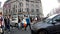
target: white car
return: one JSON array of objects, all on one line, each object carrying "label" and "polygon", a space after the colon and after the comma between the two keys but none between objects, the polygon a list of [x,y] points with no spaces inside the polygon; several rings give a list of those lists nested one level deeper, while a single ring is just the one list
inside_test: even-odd
[{"label": "white car", "polygon": [[17,26],[18,24],[18,18],[12,18],[12,20],[10,24],[13,26]]}]

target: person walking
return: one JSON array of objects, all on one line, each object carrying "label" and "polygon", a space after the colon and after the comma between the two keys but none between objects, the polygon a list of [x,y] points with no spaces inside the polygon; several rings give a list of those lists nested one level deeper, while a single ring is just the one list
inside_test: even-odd
[{"label": "person walking", "polygon": [[30,17],[26,16],[25,15],[26,19],[25,17],[27,24],[25,28],[25,31],[29,25],[29,27],[31,31],[30,19]]},{"label": "person walking", "polygon": [[30,17],[30,20],[32,24],[33,19],[32,21],[32,17]]},{"label": "person walking", "polygon": [[9,32],[10,30],[10,17],[8,15],[7,20],[7,28]]},{"label": "person walking", "polygon": [[18,17],[18,29],[20,29],[21,24],[21,20],[19,16]]},{"label": "person walking", "polygon": [[1,28],[0,33],[3,34],[4,34],[4,27],[5,23],[4,25],[4,20],[2,12],[0,12],[0,30]]},{"label": "person walking", "polygon": [[23,16],[22,23],[21,22],[22,28],[24,28],[25,29],[27,25],[26,18],[27,17]]},{"label": "person walking", "polygon": [[5,30],[7,30],[7,17],[5,17],[4,20],[5,26]]}]

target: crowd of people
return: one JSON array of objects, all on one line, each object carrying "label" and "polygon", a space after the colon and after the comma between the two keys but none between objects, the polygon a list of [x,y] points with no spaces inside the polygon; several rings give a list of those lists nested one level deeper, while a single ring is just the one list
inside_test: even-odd
[{"label": "crowd of people", "polygon": [[[24,28],[26,30],[28,26],[29,26],[29,27],[31,31],[31,23],[35,22],[33,21],[38,22],[39,20],[40,19],[36,17],[34,18],[33,18],[29,16],[24,15],[21,20],[20,16],[18,16],[18,29],[22,28],[20,29]],[[5,30],[8,30],[10,32],[11,23],[10,25],[12,18],[11,20],[11,15],[7,15],[9,16],[6,16],[2,18],[0,18],[0,24],[3,23],[2,20],[4,20],[4,23]],[[0,17],[2,16],[0,13],[1,16]]]},{"label": "crowd of people", "polygon": [[[18,29],[23,28],[26,30],[27,27],[29,26],[31,30],[31,24],[30,26],[31,19],[30,21],[31,18],[27,16],[24,15],[22,20],[21,18],[20,20],[20,16],[18,16]],[[6,16],[4,19],[5,26],[5,30],[6,30],[10,31],[11,23],[10,25],[11,21],[10,18],[11,20],[10,16]]]},{"label": "crowd of people", "polygon": [[[18,29],[23,28],[26,30],[29,25],[30,30],[31,29],[31,25],[30,24],[34,22],[34,23],[40,21],[37,19],[40,19],[36,17],[34,18],[33,18],[29,16],[24,15],[21,20],[20,16],[18,16]],[[5,26],[5,30],[7,30],[7,28],[10,32],[10,28],[11,16],[6,16],[4,19]]]},{"label": "crowd of people", "polygon": [[22,21],[19,17],[18,15],[18,28],[24,28],[26,30],[27,27],[29,26],[31,30],[31,25],[30,24],[31,22],[30,17],[24,15]]}]

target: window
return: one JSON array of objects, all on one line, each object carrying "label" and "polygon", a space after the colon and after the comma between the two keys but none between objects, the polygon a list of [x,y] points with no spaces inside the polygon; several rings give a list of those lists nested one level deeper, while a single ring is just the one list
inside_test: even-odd
[{"label": "window", "polygon": [[26,3],[27,6],[30,6],[28,5],[30,4]]},{"label": "window", "polygon": [[39,7],[38,3],[36,6],[37,7]]},{"label": "window", "polygon": [[6,9],[6,15],[8,13]]},{"label": "window", "polygon": [[23,1],[24,0],[22,0],[22,1]]},{"label": "window", "polygon": [[22,1],[24,0],[19,0]]},{"label": "window", "polygon": [[25,0],[28,2],[29,2],[29,0]]},{"label": "window", "polygon": [[22,12],[23,10],[23,8],[18,9],[19,12]]},{"label": "window", "polygon": [[23,7],[23,3],[22,2],[18,4],[20,4],[20,7]]},{"label": "window", "polygon": [[22,10],[23,12],[23,7]]},{"label": "window", "polygon": [[9,12],[10,14],[10,10],[9,8]]},{"label": "window", "polygon": [[16,8],[16,12],[17,14],[17,10]]},{"label": "window", "polygon": [[46,19],[42,22],[45,23],[52,23],[52,19]]},{"label": "window", "polygon": [[29,12],[29,8],[27,8],[27,12]]},{"label": "window", "polygon": [[34,9],[31,9],[31,12],[34,12]]},{"label": "window", "polygon": [[13,11],[15,11],[15,6],[14,4]]},{"label": "window", "polygon": [[17,4],[16,7],[17,9]]},{"label": "window", "polygon": [[53,22],[56,22],[56,20],[60,21],[60,15],[56,16],[53,20]]},{"label": "window", "polygon": [[32,7],[34,7],[34,4],[31,4]]},{"label": "window", "polygon": [[20,10],[19,12],[21,12],[21,7]]},{"label": "window", "polygon": [[13,11],[15,11],[15,8],[13,8]]},{"label": "window", "polygon": [[14,7],[15,9],[15,4]]},{"label": "window", "polygon": [[36,9],[36,12],[39,12],[39,9]]}]

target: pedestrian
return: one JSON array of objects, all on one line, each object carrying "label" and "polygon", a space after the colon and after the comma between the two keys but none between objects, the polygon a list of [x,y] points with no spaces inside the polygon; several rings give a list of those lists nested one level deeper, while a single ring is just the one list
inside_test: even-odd
[{"label": "pedestrian", "polygon": [[18,17],[18,30],[21,26],[21,20],[19,16]]},{"label": "pedestrian", "polygon": [[3,34],[4,34],[4,20],[2,12],[0,12],[0,30],[1,28],[0,33]]},{"label": "pedestrian", "polygon": [[26,19],[27,18],[23,16],[22,22],[21,25],[22,23],[22,28],[24,28],[25,29],[27,25]]},{"label": "pedestrian", "polygon": [[32,17],[30,17],[30,20],[32,24],[33,19],[32,21]]},{"label": "pedestrian", "polygon": [[29,27],[31,31],[30,19],[30,17],[26,16],[25,15],[26,19],[25,17],[27,24],[25,28],[25,31],[29,25]]},{"label": "pedestrian", "polygon": [[37,17],[35,17],[35,21],[37,24]]},{"label": "pedestrian", "polygon": [[8,16],[7,19],[7,28],[10,33],[10,16]]},{"label": "pedestrian", "polygon": [[5,30],[7,30],[7,17],[5,17],[4,20],[5,26]]}]

